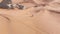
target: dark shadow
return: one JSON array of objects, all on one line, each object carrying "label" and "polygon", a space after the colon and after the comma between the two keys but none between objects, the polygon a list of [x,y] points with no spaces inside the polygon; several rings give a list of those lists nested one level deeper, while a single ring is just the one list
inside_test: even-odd
[{"label": "dark shadow", "polygon": [[1,0],[0,7],[0,8],[7,9],[10,7],[6,4],[12,4],[12,1],[10,0],[3,0],[2,2]]},{"label": "dark shadow", "polygon": [[1,3],[6,4],[11,4],[13,2],[10,0],[4,0],[2,1],[1,2]]},{"label": "dark shadow", "polygon": [[17,8],[23,10],[24,8],[24,6],[22,5],[17,4]]}]

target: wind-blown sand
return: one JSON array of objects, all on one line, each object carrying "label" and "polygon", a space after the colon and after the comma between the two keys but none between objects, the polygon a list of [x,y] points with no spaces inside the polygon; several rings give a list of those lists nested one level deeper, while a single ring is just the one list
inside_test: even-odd
[{"label": "wind-blown sand", "polygon": [[[55,13],[52,13],[52,12],[48,11],[49,9],[52,9],[49,4],[49,5],[43,8],[42,6],[41,7],[32,7],[36,5],[32,3],[22,3],[25,6],[25,9],[24,10],[20,10],[16,8],[15,9],[0,9],[0,34],[59,34],[60,31],[59,29],[60,29],[59,25],[57,25],[58,22],[60,23],[60,21],[58,21],[58,19],[60,20],[59,18],[60,16]],[[17,1],[13,0],[15,3],[17,3]],[[26,7],[28,8],[26,9]],[[23,0],[22,0],[23,1]],[[13,3],[14,4],[14,3]],[[50,8],[49,8],[50,7]],[[38,11],[37,11],[38,10]],[[58,26],[58,27],[57,27]]]}]

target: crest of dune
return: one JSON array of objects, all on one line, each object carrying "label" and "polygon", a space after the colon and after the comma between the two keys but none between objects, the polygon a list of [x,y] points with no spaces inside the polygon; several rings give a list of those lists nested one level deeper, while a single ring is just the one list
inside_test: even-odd
[{"label": "crest of dune", "polygon": [[55,0],[51,2],[46,6],[46,9],[50,10],[48,9],[52,10],[55,10],[60,11],[60,0]]}]

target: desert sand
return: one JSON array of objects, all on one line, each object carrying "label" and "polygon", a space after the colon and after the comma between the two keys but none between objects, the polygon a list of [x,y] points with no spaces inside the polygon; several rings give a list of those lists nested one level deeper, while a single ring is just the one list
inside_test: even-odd
[{"label": "desert sand", "polygon": [[[20,3],[23,4],[26,7],[22,10],[16,8],[15,9],[0,9],[0,34],[60,34],[60,14],[58,14],[59,10],[58,9],[60,9],[60,7],[57,6],[57,7],[53,7],[56,6],[56,4],[50,3],[46,7],[40,6],[39,7],[34,7],[36,5],[32,3]],[[14,3],[12,4],[17,3],[22,0],[17,0],[17,1],[16,0],[13,0]],[[33,0],[36,1],[37,5],[38,3],[37,3],[39,1]],[[57,10],[56,8],[58,8]],[[23,2],[23,0],[22,1]],[[18,1],[18,2],[17,1]],[[40,3],[41,4],[41,3]],[[59,5],[59,4],[58,4]],[[56,9],[56,10],[55,9]],[[55,12],[56,11],[56,12]]]}]

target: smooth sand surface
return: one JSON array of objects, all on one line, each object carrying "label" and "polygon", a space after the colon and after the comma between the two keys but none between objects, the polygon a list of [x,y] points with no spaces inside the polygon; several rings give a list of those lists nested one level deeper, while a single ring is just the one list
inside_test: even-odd
[{"label": "smooth sand surface", "polygon": [[[29,15],[29,12],[24,10],[19,11],[21,10],[5,10],[1,9],[0,12],[1,16],[0,14],[0,25],[1,23],[0,28],[1,33],[0,34],[9,34],[7,33],[18,34],[35,34],[40,33],[39,29],[36,28],[35,19],[34,17],[33,19],[31,12]],[[8,18],[10,19],[8,21],[7,17]],[[6,16],[7,18],[5,18]],[[5,16],[5,17],[4,18],[4,16]],[[37,23],[37,22],[36,21],[36,23]],[[3,33],[3,32],[4,32],[5,33]]]}]

